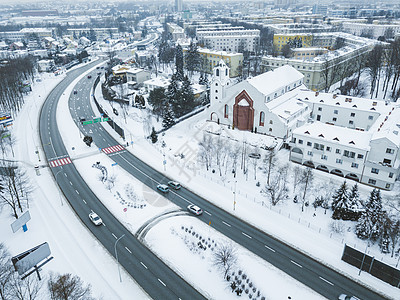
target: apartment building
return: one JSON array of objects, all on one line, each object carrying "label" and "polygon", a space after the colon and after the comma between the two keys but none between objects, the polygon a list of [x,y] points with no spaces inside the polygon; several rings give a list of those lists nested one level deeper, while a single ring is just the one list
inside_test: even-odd
[{"label": "apartment building", "polygon": [[197,29],[196,32],[197,39],[207,48],[219,51],[238,52],[245,51],[254,52],[257,45],[259,44],[260,32],[258,29],[245,29],[242,27],[228,27],[221,29],[216,28],[202,29]]},{"label": "apartment building", "polygon": [[167,23],[167,27],[168,31],[172,36],[172,37],[175,42],[179,39],[185,38],[184,29],[176,24],[172,23]]},{"label": "apartment building", "polygon": [[336,83],[349,73],[343,70],[347,71],[352,67],[356,61],[364,58],[373,48],[378,41],[354,36],[349,34],[341,33],[321,33],[313,35],[312,42],[313,47],[331,49],[338,37],[343,38],[345,45],[343,48],[320,55],[320,51],[310,51],[309,54],[315,54],[306,56],[307,52],[302,52],[303,55],[290,58],[267,56],[262,57],[261,69],[265,72],[272,70],[285,65],[289,65],[295,68],[305,76],[304,83],[309,89],[316,91],[324,89],[327,82]]},{"label": "apartment building", "polygon": [[102,41],[103,40],[111,37],[114,38],[118,36],[118,28],[70,28],[72,29],[67,29],[68,35],[72,37],[76,36],[78,38],[82,35],[87,35],[92,31],[92,29],[95,34],[98,41]]},{"label": "apartment building", "polygon": [[4,40],[8,40],[12,42],[20,42],[26,40],[28,40],[31,36],[35,35],[40,39],[53,36],[53,29],[43,28],[24,28],[18,31],[0,32],[0,39]]},{"label": "apartment building", "polygon": [[274,46],[277,51],[281,51],[283,46],[287,44],[291,45],[293,48],[297,48],[304,47],[304,48],[313,46],[312,45],[313,40],[313,36],[312,34],[304,33],[300,34],[293,33],[289,34],[274,34],[273,43]]},{"label": "apartment building", "polygon": [[381,36],[385,36],[385,34],[390,32],[393,36],[398,33],[400,33],[400,24],[367,24],[348,22],[343,22],[343,30],[350,33],[354,35],[360,36],[363,34],[367,34],[372,36],[375,38],[377,38]]},{"label": "apartment building", "polygon": [[291,147],[290,160],[327,172],[366,184],[384,189],[391,190],[399,174],[400,158],[400,121],[400,112],[399,103],[351,97],[339,95],[307,91],[303,91],[298,95],[298,99],[309,105],[313,122],[307,124],[294,130],[291,142],[289,143]]},{"label": "apartment building", "polygon": [[[209,74],[213,74],[213,68],[217,66],[222,59],[229,68],[229,77],[236,77],[240,75],[243,64],[243,54],[239,53],[223,51],[217,51],[204,48],[199,48],[198,51],[203,62],[204,67],[202,70]],[[188,51],[185,47],[183,50],[184,54]]]}]

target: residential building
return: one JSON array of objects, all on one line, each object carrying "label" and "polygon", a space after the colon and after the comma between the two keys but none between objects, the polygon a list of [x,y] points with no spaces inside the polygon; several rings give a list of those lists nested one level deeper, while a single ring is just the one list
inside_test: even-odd
[{"label": "residential building", "polygon": [[[217,51],[204,48],[199,48],[198,51],[203,62],[203,66],[202,70],[209,74],[213,74],[213,68],[219,64],[222,59],[229,68],[229,77],[236,77],[240,75],[243,64],[243,53],[239,53],[222,51]],[[188,50],[184,47],[183,51],[185,54]]]},{"label": "residential building", "polygon": [[185,37],[184,30],[183,28],[174,23],[167,23],[167,27],[168,31],[172,36],[172,37],[175,42],[179,39],[181,39]]},{"label": "residential building", "polygon": [[98,41],[100,41],[104,40],[108,38],[114,38],[118,36],[119,35],[118,28],[69,28],[68,30],[67,28],[68,35],[69,35],[74,38],[80,38],[81,36],[85,36],[89,38],[90,40],[90,36],[92,32],[93,33]]},{"label": "residential building", "polygon": [[400,33],[400,24],[367,24],[348,22],[342,22],[343,30],[357,36],[366,35],[376,38],[387,35],[391,35],[392,39],[397,33]]},{"label": "residential building", "polygon": [[175,0],[175,11],[180,12],[183,10],[183,0]]},{"label": "residential building", "polygon": [[134,82],[137,84],[141,84],[145,81],[150,79],[151,77],[149,72],[143,69],[135,68],[128,68],[130,69],[126,70],[126,74],[127,82],[132,84]]},{"label": "residential building", "polygon": [[291,45],[293,48],[310,47],[312,46],[313,39],[313,35],[311,34],[306,33],[300,34],[293,33],[291,34],[274,34],[273,43],[274,46],[277,51],[281,51],[283,46],[287,44]]}]

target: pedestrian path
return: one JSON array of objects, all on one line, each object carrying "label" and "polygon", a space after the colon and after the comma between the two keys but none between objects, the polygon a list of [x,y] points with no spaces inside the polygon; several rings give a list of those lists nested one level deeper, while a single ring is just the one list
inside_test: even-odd
[{"label": "pedestrian path", "polygon": [[117,146],[111,146],[106,148],[102,148],[102,151],[107,154],[113,153],[116,152],[125,150],[125,148],[124,147],[120,145],[115,145]]},{"label": "pedestrian path", "polygon": [[71,159],[69,157],[65,157],[65,158],[56,159],[56,160],[49,161],[50,166],[54,168],[54,167],[58,167],[64,165],[66,165],[72,163]]}]

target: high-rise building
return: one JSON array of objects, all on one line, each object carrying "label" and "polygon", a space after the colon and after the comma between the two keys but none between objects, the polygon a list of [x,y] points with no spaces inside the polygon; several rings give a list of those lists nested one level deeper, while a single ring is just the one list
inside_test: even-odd
[{"label": "high-rise building", "polygon": [[182,11],[183,7],[183,0],[175,0],[175,10],[179,12]]}]

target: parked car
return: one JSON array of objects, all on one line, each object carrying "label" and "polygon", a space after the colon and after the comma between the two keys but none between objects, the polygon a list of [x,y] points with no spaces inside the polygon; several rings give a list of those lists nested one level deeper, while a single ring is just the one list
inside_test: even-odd
[{"label": "parked car", "polygon": [[176,190],[179,190],[181,187],[180,183],[179,183],[175,181],[169,181],[168,184],[169,186]]},{"label": "parked car", "polygon": [[338,300],[360,300],[360,299],[354,296],[350,296],[345,294],[341,294],[338,298]]},{"label": "parked car", "polygon": [[90,75],[88,75],[87,78],[90,79],[93,77]]},{"label": "parked car", "polygon": [[163,184],[159,184],[158,186],[157,184],[157,189],[162,192],[165,193],[169,192],[169,187],[167,185]]},{"label": "parked car", "polygon": [[77,94],[77,90],[74,90],[73,94]]},{"label": "parked car", "polygon": [[197,206],[192,204],[193,205],[190,205],[187,207],[188,211],[198,216],[199,214],[200,216],[203,212],[201,208]]},{"label": "parked car", "polygon": [[102,220],[95,212],[91,212],[89,215],[90,220],[91,220],[94,225],[98,226],[102,224],[103,224]]}]

